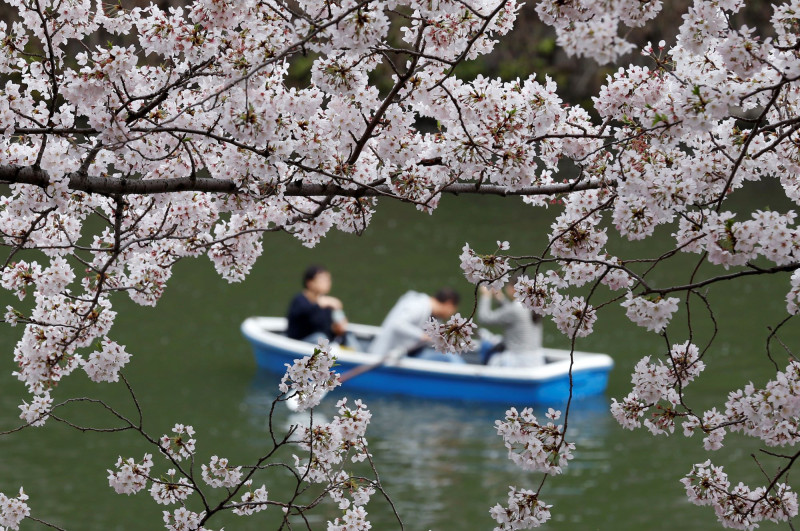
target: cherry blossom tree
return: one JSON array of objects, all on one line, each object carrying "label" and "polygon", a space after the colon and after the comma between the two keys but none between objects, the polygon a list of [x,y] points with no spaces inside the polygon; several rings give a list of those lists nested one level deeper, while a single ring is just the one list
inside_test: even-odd
[{"label": "cherry blossom tree", "polygon": [[[612,402],[612,414],[625,429],[646,428],[656,435],[699,433],[709,454],[721,447],[726,436],[755,438],[764,446],[763,458],[775,461],[763,485],[733,485],[721,464],[697,463],[683,480],[689,501],[712,507],[723,526],[750,530],[763,521],[787,521],[798,514],[798,501],[787,475],[800,454],[800,365],[788,344],[772,380],[732,390],[709,411],[695,408],[683,390],[702,376],[714,339],[701,343],[692,332],[694,320],[714,315],[704,289],[754,275],[785,276],[787,317],[772,329],[775,340],[800,309],[800,236],[793,211],[733,212],[728,200],[754,181],[776,181],[789,201],[800,202],[800,0],[775,4],[769,26],[758,31],[736,22],[743,0],[694,0],[671,45],[628,42],[626,35],[660,16],[659,0],[539,0],[534,8],[569,54],[625,65],[625,54],[641,51],[650,66],[624,66],[610,76],[588,109],[564,104],[552,79],[459,79],[455,67],[492,51],[498,38],[511,30],[520,4],[513,0],[241,0],[199,0],[177,8],[111,6],[86,0],[5,0],[18,16],[0,23],[0,146],[2,286],[20,299],[33,298],[32,310],[5,309],[4,328],[19,326],[15,374],[30,394],[21,405],[22,430],[65,420],[58,412],[64,404],[84,399],[59,395],[59,381],[81,370],[93,381],[129,386],[123,370],[133,354],[113,339],[114,299],[125,295],[144,306],[156,305],[178,260],[207,255],[225,281],[241,282],[261,253],[264,233],[284,230],[311,247],[331,229],[359,233],[367,229],[378,198],[405,201],[432,213],[444,193],[520,196],[531,206],[557,209],[545,250],[514,255],[504,242],[486,255],[466,245],[460,258],[465,276],[476,285],[503,286],[515,272],[517,299],[552,320],[573,344],[602,324],[602,308],[619,303],[632,323],[664,337],[664,347],[633,366],[632,392]],[[341,401],[334,421],[273,437],[273,449],[292,444],[301,455],[285,464],[300,484],[321,486],[311,504],[271,497],[266,479],[273,452],[254,464],[238,464],[217,455],[194,473],[195,430],[181,424],[162,437],[144,432],[141,420],[107,407],[122,427],[149,441],[154,453],[120,459],[108,474],[110,488],[128,495],[147,489],[156,503],[174,507],[163,516],[166,529],[204,529],[215,514],[227,510],[246,516],[275,504],[288,516],[303,515],[329,496],[346,512],[327,529],[369,529],[366,502],[382,488],[379,480],[350,474],[346,462],[371,460],[364,436],[370,415],[364,404]],[[496,426],[512,460],[524,469],[556,476],[570,460],[569,405],[540,422],[530,409],[510,411]],[[289,369],[280,390],[309,407],[336,382],[327,345]],[[536,527],[550,518],[543,481],[537,489],[511,487],[507,503],[490,509],[499,530]],[[632,242],[651,237],[661,225],[669,234],[656,256],[616,255],[606,248],[610,231]],[[35,517],[35,502],[22,491],[0,495],[0,528],[17,529],[22,520]],[[457,350],[471,345],[471,316],[458,316],[446,324],[430,323],[440,349]],[[696,257],[681,283],[661,285],[653,274],[687,253]],[[287,83],[287,70],[301,58],[311,58],[310,81],[299,87]],[[689,333],[673,339],[671,324],[676,317],[687,322]],[[196,499],[201,511],[189,510],[186,499]]]}]

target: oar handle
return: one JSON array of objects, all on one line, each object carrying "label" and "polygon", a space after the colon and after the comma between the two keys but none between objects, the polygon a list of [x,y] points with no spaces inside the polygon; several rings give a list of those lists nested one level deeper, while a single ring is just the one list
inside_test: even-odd
[{"label": "oar handle", "polygon": [[387,362],[399,359],[419,348],[428,344],[429,343],[420,341],[408,348],[400,348],[391,350],[378,361],[374,363],[366,365],[359,365],[343,373],[339,377],[339,381],[343,383],[350,379],[382,366],[386,364]]},{"label": "oar handle", "polygon": [[[339,381],[342,383],[359,375],[379,367],[390,361],[398,359],[419,348],[429,343],[420,341],[416,343],[409,348],[405,349],[395,349],[389,352],[378,361],[372,364],[357,366],[339,375]],[[299,402],[295,393],[286,399],[287,408],[291,411],[299,411]],[[327,393],[325,391],[323,398]]]},{"label": "oar handle", "polygon": [[353,368],[341,374],[338,379],[342,383],[343,383],[352,378],[379,367],[385,363],[383,359],[381,361],[368,365],[360,365]]}]

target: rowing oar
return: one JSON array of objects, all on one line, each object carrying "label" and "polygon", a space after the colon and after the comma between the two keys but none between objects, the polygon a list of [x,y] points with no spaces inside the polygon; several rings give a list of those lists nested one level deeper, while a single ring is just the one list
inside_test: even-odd
[{"label": "rowing oar", "polygon": [[[408,348],[399,348],[391,350],[378,361],[374,363],[365,365],[359,365],[339,375],[338,380],[343,383],[355,377],[380,367],[391,361],[396,361],[405,356],[409,353],[429,344],[427,341],[419,341]],[[287,408],[292,411],[298,411],[299,407],[298,400],[295,394],[286,399]],[[321,401],[327,393],[327,390],[320,399]]]}]

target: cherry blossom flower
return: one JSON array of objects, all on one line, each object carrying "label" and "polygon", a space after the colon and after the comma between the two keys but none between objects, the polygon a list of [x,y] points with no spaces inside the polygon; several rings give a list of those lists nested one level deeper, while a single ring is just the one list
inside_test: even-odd
[{"label": "cherry blossom flower", "polygon": [[673,313],[677,311],[679,299],[674,297],[664,298],[659,297],[651,299],[639,296],[635,298],[630,292],[627,296],[626,301],[621,304],[626,310],[626,316],[633,322],[640,326],[644,327],[657,333],[664,331],[672,317]]},{"label": "cherry blossom flower", "polygon": [[189,510],[184,507],[179,507],[171,513],[167,511],[163,511],[163,519],[165,527],[168,531],[200,531],[203,529],[200,525],[203,517],[203,513],[196,513]]},{"label": "cherry blossom flower", "polygon": [[551,516],[550,511],[551,505],[547,505],[538,498],[538,494],[531,490],[510,487],[507,506],[496,505],[490,511],[491,516],[499,525],[494,528],[495,531],[508,531],[538,527],[547,522]]},{"label": "cherry blossom flower", "polygon": [[119,494],[135,494],[146,487],[147,482],[150,476],[150,470],[153,465],[152,456],[149,454],[145,454],[141,462],[137,463],[133,458],[128,458],[124,460],[120,457],[116,462],[117,471],[108,470],[109,476],[108,475],[109,485]]},{"label": "cherry blossom flower", "polygon": [[241,465],[234,468],[229,466],[227,458],[220,458],[217,456],[212,456],[209,465],[202,464],[202,477],[205,482],[212,487],[218,488],[222,487],[229,488],[235,487],[239,482],[242,476]]},{"label": "cherry blossom flower", "polygon": [[328,522],[327,531],[365,531],[371,529],[371,525],[367,519],[367,513],[363,507],[357,506],[356,507],[348,508],[342,518],[337,518],[332,522]]},{"label": "cherry blossom flower", "polygon": [[124,346],[120,345],[106,337],[102,342],[102,350],[93,352],[89,356],[88,360],[83,363],[83,368],[91,380],[97,382],[103,381],[112,382],[118,381],[120,369],[129,361],[130,355],[125,351]]},{"label": "cherry blossom flower", "polygon": [[[505,421],[496,420],[495,426],[498,433],[503,439],[508,452],[508,458],[523,470],[540,471],[554,475],[562,473],[562,469],[573,456],[571,452],[576,446],[564,440],[563,428],[550,422],[540,425],[531,408],[526,408],[519,412],[515,408],[511,408],[506,413]],[[560,416],[560,412],[556,412],[551,408],[546,415],[554,421]]]},{"label": "cherry blossom flower", "polygon": [[614,417],[620,424],[624,428],[632,430],[641,426],[641,419],[649,407],[646,403],[641,400],[636,393],[632,391],[624,398],[622,402],[618,402],[615,398],[612,398],[611,412]]},{"label": "cherry blossom flower", "polygon": [[159,443],[160,449],[168,456],[176,461],[181,461],[182,459],[192,457],[195,451],[196,440],[193,438],[194,430],[192,426],[185,426],[182,424],[175,424],[172,430],[174,435],[164,435],[160,438]]},{"label": "cherry blossom flower", "polygon": [[313,354],[294,361],[292,366],[287,365],[287,371],[283,377],[279,386],[280,391],[285,394],[291,393],[298,398],[298,410],[302,411],[316,406],[324,395],[341,384],[332,368],[335,362],[335,358],[331,353],[330,347],[326,341],[322,341],[315,349]]},{"label": "cherry blossom flower", "polygon": [[168,505],[184,501],[193,491],[192,487],[188,479],[181,477],[174,481],[175,472],[174,468],[167,471],[168,480],[164,479],[159,480],[153,479],[151,487],[149,492],[154,501],[159,504]]},{"label": "cherry blossom flower", "polygon": [[44,393],[33,397],[30,404],[24,401],[19,407],[21,411],[20,418],[24,420],[32,426],[42,426],[49,417],[53,402],[48,391]]},{"label": "cherry blossom flower", "polygon": [[460,313],[456,313],[445,323],[441,323],[434,318],[430,318],[424,327],[425,333],[430,337],[434,347],[441,352],[461,353],[476,348],[476,344],[472,336],[477,326],[472,320],[461,317]]},{"label": "cherry blossom flower", "polygon": [[241,500],[233,510],[233,513],[240,516],[248,516],[267,509],[268,495],[268,491],[264,485],[254,490],[252,488],[252,480],[248,480],[243,484],[248,490],[241,495]]},{"label": "cherry blossom flower", "polygon": [[313,483],[328,483],[335,482],[337,477],[337,467],[343,464],[348,457],[353,463],[365,460],[369,454],[365,437],[366,428],[371,418],[371,413],[359,399],[354,402],[354,409],[347,406],[347,399],[342,399],[337,404],[340,413],[330,423],[314,426],[313,429],[305,427],[298,428],[299,445],[301,449],[311,452],[313,460],[305,461],[295,454],[294,458],[296,467],[306,480]]},{"label": "cherry blossom flower", "polygon": [[495,255],[478,255],[470,248],[468,244],[464,244],[462,255],[460,255],[461,267],[467,279],[474,284],[485,282],[485,286],[490,289],[500,289],[507,282],[509,268],[508,259],[504,257]]},{"label": "cherry blossom flower", "polygon": [[22,520],[30,515],[30,510],[26,502],[29,498],[24,492],[21,487],[18,496],[11,498],[0,492],[0,527],[10,529],[15,531],[19,529],[19,525]]},{"label": "cherry blossom flower", "polygon": [[596,312],[592,306],[585,301],[583,297],[560,297],[556,303],[551,306],[550,313],[552,313],[553,320],[560,331],[568,337],[584,337],[592,333],[594,324],[597,318]]},{"label": "cherry blossom flower", "polygon": [[753,489],[741,483],[731,489],[727,474],[719,467],[712,465],[710,460],[693,466],[691,472],[680,481],[685,485],[688,500],[696,505],[709,505],[713,507],[718,519],[723,526],[736,529],[755,529],[759,522],[766,519],[776,522],[785,521],[797,514],[797,494],[783,483],[778,483],[773,486],[774,494],[766,493],[763,487]]}]

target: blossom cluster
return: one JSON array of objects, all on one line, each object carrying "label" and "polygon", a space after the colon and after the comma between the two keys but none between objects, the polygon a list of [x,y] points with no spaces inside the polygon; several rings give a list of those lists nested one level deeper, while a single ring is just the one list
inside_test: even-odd
[{"label": "blossom cluster", "polygon": [[293,393],[289,396],[296,398],[298,412],[315,407],[327,393],[341,384],[336,373],[332,370],[336,360],[331,352],[331,348],[327,341],[322,340],[314,350],[313,354],[294,361],[291,366],[286,364],[287,370],[281,380],[279,388],[283,394]]},{"label": "blossom cluster", "polygon": [[182,424],[176,423],[172,430],[173,435],[164,434],[159,441],[159,446],[162,452],[174,461],[180,461],[187,458],[191,458],[195,454],[196,439],[193,438],[195,432],[192,426],[186,426]]},{"label": "blossom cluster", "polygon": [[531,490],[510,487],[507,505],[503,506],[498,504],[491,509],[490,514],[498,524],[493,531],[511,531],[539,527],[551,518],[550,510],[551,506],[540,500],[537,493]]},{"label": "blossom cluster", "polygon": [[9,497],[0,492],[0,528],[5,529],[18,530],[20,522],[25,518],[30,515],[30,510],[26,502],[29,498],[24,492],[21,487],[18,496],[14,497]]},{"label": "blossom cluster", "polygon": [[461,267],[467,279],[471,282],[476,284],[481,282],[485,282],[485,286],[489,289],[494,290],[500,289],[507,282],[509,268],[508,259],[504,257],[495,255],[478,255],[470,248],[468,244],[464,244],[462,255],[460,255]]},{"label": "blossom cluster", "polygon": [[515,297],[533,312],[540,315],[550,315],[559,330],[568,337],[584,337],[592,333],[597,314],[593,306],[582,296],[574,297],[562,294],[559,290],[567,285],[566,281],[550,270],[548,277],[540,273],[532,279],[522,274],[517,280],[514,287]]},{"label": "blossom cluster", "polygon": [[367,518],[368,514],[362,506],[355,506],[352,508],[348,508],[345,513],[341,518],[337,517],[333,522],[328,522],[327,531],[366,531],[371,529],[371,525]]},{"label": "blossom cluster", "polygon": [[511,408],[506,413],[505,421],[496,420],[495,426],[498,433],[503,439],[508,452],[508,458],[523,470],[544,472],[553,475],[560,474],[562,469],[573,456],[571,452],[575,447],[574,443],[567,442],[564,438],[563,427],[552,422],[560,417],[561,413],[550,408],[546,415],[550,421],[545,424],[539,423],[531,408],[526,408],[519,412],[515,408]]},{"label": "blossom cluster", "polygon": [[21,411],[20,418],[27,422],[32,426],[43,426],[49,416],[52,409],[53,401],[48,391],[33,397],[30,404],[25,401],[19,406]]},{"label": "blossom cluster", "polygon": [[233,509],[233,513],[242,516],[248,516],[266,509],[268,500],[268,492],[264,484],[256,489],[252,489],[252,480],[248,480],[242,485],[248,489],[242,494],[241,499],[237,506]]},{"label": "blossom cluster", "polygon": [[[612,398],[611,413],[623,427],[631,430],[645,425],[654,435],[674,433],[676,417],[686,415],[678,411],[684,388],[698,377],[705,368],[705,364],[700,358],[700,351],[696,346],[688,341],[681,344],[674,344],[668,353],[667,360],[657,359],[651,362],[651,356],[646,356],[638,362],[631,380],[634,386],[632,391],[620,402]],[[683,424],[685,435],[691,435],[687,428],[698,420],[690,416]],[[651,412],[652,406],[656,406],[650,418],[642,419],[646,413]],[[713,437],[718,437],[721,432],[717,432]]]},{"label": "blossom cluster", "polygon": [[114,382],[118,381],[120,369],[130,360],[130,354],[128,354],[123,346],[105,337],[102,342],[102,349],[91,353],[87,361],[83,362],[83,368],[91,380],[97,382],[103,381]]},{"label": "blossom cluster", "polygon": [[426,334],[431,338],[434,348],[441,352],[461,353],[472,350],[476,348],[476,343],[472,336],[477,326],[472,320],[461,316],[460,313],[456,313],[444,323],[441,323],[432,317],[426,322],[423,328]]},{"label": "blossom cluster", "polygon": [[784,371],[777,373],[775,379],[768,381],[761,389],[751,383],[739,390],[730,393],[725,404],[725,412],[720,424],[730,424],[729,431],[740,432],[759,439],[769,446],[793,446],[800,442],[800,432],[797,428],[800,424],[800,363],[792,360]]},{"label": "blossom cluster", "polygon": [[166,511],[162,512],[165,528],[169,531],[208,531],[201,524],[204,514],[203,512],[197,513],[190,510],[184,507],[179,507],[172,512]]},{"label": "blossom cluster", "polygon": [[759,527],[759,522],[766,520],[774,522],[786,522],[798,514],[798,504],[797,493],[784,483],[776,483],[768,488],[760,487],[753,489],[742,483],[732,488],[727,476],[722,467],[714,466],[709,460],[701,464],[694,465],[691,471],[681,481],[685,487],[687,496],[690,502],[696,505],[712,507],[722,525],[728,528],[750,530]]},{"label": "blossom cluster", "polygon": [[671,297],[665,299],[660,297],[650,299],[646,297],[634,297],[629,295],[627,299],[622,305],[626,310],[626,316],[633,322],[640,326],[657,333],[663,332],[669,323],[672,316],[678,309],[679,298]]},{"label": "blossom cluster", "polygon": [[557,0],[542,0],[536,7],[537,12],[542,20],[555,28],[558,44],[571,54],[590,57],[601,63],[609,62],[635,48],[634,44],[621,37],[619,27],[636,28],[651,20],[661,11],[662,1],[643,2],[628,0],[615,0],[599,2],[588,0],[577,0],[569,2],[561,2]]},{"label": "blossom cluster", "polygon": [[168,505],[185,501],[193,491],[191,484],[187,478],[181,476],[175,481],[175,469],[169,469],[167,473],[168,478],[153,481],[149,492],[154,501],[159,504]]},{"label": "blossom cluster", "polygon": [[[700,431],[703,435],[703,448],[708,451],[721,449],[727,431],[742,433],[761,440],[768,446],[797,445],[800,420],[800,364],[794,361],[761,389],[749,384],[744,388],[730,393],[723,412],[711,407],[700,416],[683,409],[682,398],[683,388],[697,377],[705,366],[695,345],[687,342],[672,346],[669,360],[651,363],[649,355],[638,362],[633,378],[634,389],[622,402],[612,401],[612,412],[623,427],[633,429],[642,425],[641,418],[655,406],[655,412],[642,423],[654,434],[673,433],[676,419],[683,417],[682,428],[685,436],[690,437]],[[724,469],[707,461],[693,466],[692,471],[682,480],[689,500],[694,504],[712,506],[720,522],[726,527],[738,529],[755,529],[761,520],[785,521],[798,515],[797,495],[787,484],[775,482],[767,487],[751,488],[741,483],[732,488]]]},{"label": "blossom cluster", "polygon": [[152,455],[146,453],[140,463],[131,458],[123,460],[121,456],[117,461],[116,465],[117,471],[108,470],[109,476],[108,475],[109,485],[119,494],[135,494],[145,488],[150,475],[150,471],[153,465]]},{"label": "blossom cluster", "polygon": [[352,462],[364,461],[369,455],[365,434],[372,415],[361,400],[355,400],[353,409],[347,406],[347,399],[343,398],[337,404],[339,415],[334,418],[332,422],[310,427],[298,427],[299,448],[309,452],[313,459],[305,462],[300,456],[294,455],[295,464],[300,474],[310,482],[317,483],[330,483],[335,481],[339,468],[349,457]]},{"label": "blossom cluster", "polygon": [[298,456],[294,456],[295,465],[301,477],[311,483],[323,484],[328,494],[341,510],[345,511],[344,516],[328,523],[328,529],[339,530],[367,530],[371,528],[365,507],[376,490],[371,484],[353,476],[343,468],[347,460],[354,463],[370,459],[365,432],[372,415],[360,400],[355,400],[353,409],[347,405],[348,400],[344,398],[337,403],[339,414],[329,423],[308,427],[298,427],[298,446],[308,452],[309,459],[305,460]]},{"label": "blossom cluster", "polygon": [[232,488],[239,483],[242,475],[241,466],[233,467],[229,467],[227,458],[221,458],[213,455],[208,465],[203,464],[201,468],[202,470],[202,476],[205,482],[212,487],[219,488],[219,487]]},{"label": "blossom cluster", "polygon": [[[108,470],[109,486],[119,494],[131,495],[146,489],[149,484],[149,494],[156,503],[162,505],[180,505],[172,511],[163,511],[163,521],[166,529],[177,531],[210,531],[200,525],[205,516],[205,512],[198,513],[187,509],[185,505],[188,498],[201,488],[194,482],[193,473],[171,468],[164,475],[158,476],[153,473],[154,462],[151,454],[145,454],[141,460],[137,461],[133,458],[118,458],[115,470]],[[253,479],[243,480],[242,466],[231,467],[227,459],[213,456],[208,465],[202,464],[202,477],[206,484],[213,488],[225,488],[230,493],[242,489],[240,501],[227,504],[223,507],[240,516],[248,516],[266,509],[268,504],[268,493],[264,485],[256,489],[252,489]],[[165,436],[158,442],[166,457],[176,462],[194,453],[194,439],[185,440],[194,433],[191,427],[177,424],[173,430],[174,437]],[[21,514],[21,509],[17,508],[15,514]],[[165,440],[169,441],[165,448]]]}]

